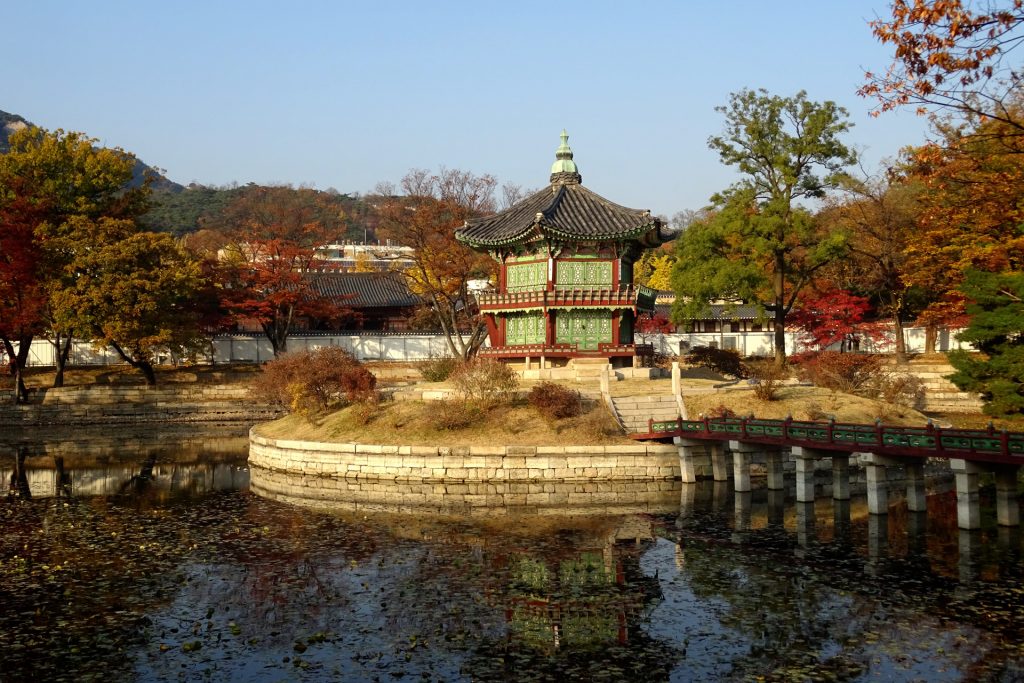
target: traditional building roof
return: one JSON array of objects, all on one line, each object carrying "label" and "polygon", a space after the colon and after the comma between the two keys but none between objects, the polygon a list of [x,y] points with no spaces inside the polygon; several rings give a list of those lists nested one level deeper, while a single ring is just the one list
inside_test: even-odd
[{"label": "traditional building roof", "polygon": [[423,302],[408,289],[404,279],[401,275],[393,273],[361,272],[363,273],[307,273],[312,285],[321,295],[344,298],[343,305],[355,309],[396,307],[410,307],[419,305]]},{"label": "traditional building roof", "polygon": [[456,233],[456,238],[474,247],[494,247],[515,244],[546,237],[561,241],[637,240],[650,247],[665,242],[673,236],[660,219],[651,216],[650,211],[631,209],[614,203],[583,187],[580,175],[567,142],[568,136],[563,130],[562,142],[557,151],[548,186],[498,214],[468,221]]}]

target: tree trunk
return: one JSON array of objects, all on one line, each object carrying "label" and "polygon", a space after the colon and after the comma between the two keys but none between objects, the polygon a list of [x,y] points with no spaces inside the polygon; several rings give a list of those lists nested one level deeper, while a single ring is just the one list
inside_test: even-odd
[{"label": "tree trunk", "polygon": [[262,324],[264,332],[271,344],[275,359],[279,357],[287,352],[287,348],[288,328],[286,324],[283,328],[278,319],[274,318],[271,322]]},{"label": "tree trunk", "polygon": [[9,359],[9,372],[15,381],[14,398],[14,404],[23,404],[28,402],[28,394],[24,379],[24,372],[31,344],[31,336],[20,338],[18,351],[14,352],[13,341],[3,336],[2,341],[6,353]]},{"label": "tree trunk", "polygon": [[785,320],[786,316],[785,297],[785,254],[781,252],[775,252],[775,271],[773,275],[774,303],[774,359],[777,366],[782,367],[786,364],[785,333]]},{"label": "tree trunk", "polygon": [[126,353],[118,344],[111,342],[111,346],[117,352],[120,357],[132,367],[140,371],[144,377],[146,385],[154,387],[157,383],[155,372],[151,362],[145,358],[139,359],[134,358]]},{"label": "tree trunk", "polygon": [[935,353],[938,331],[937,325],[933,324],[929,324],[925,326],[925,330],[924,353],[929,354]]},{"label": "tree trunk", "polygon": [[62,339],[62,335],[57,333],[54,341],[55,349],[56,371],[53,383],[54,388],[64,387],[64,374],[70,352],[72,340],[70,335]]},{"label": "tree trunk", "polygon": [[903,324],[898,313],[893,316],[893,324],[895,340],[895,358],[898,363],[903,363],[907,361],[906,342]]}]

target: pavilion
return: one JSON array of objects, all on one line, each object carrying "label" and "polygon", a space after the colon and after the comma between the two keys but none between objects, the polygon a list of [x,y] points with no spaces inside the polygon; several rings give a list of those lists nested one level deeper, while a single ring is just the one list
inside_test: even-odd
[{"label": "pavilion", "polygon": [[639,314],[654,312],[656,291],[632,284],[633,265],[645,249],[660,245],[674,236],[660,219],[653,217],[649,211],[622,207],[585,188],[568,143],[568,134],[563,130],[548,186],[498,214],[468,221],[456,233],[457,239],[475,249],[489,253],[499,264],[497,291],[477,294],[477,302],[488,326],[490,347],[481,349],[480,356],[514,360],[540,359],[542,368],[550,359],[606,359],[615,366],[631,365],[652,349],[634,343],[634,327]]}]

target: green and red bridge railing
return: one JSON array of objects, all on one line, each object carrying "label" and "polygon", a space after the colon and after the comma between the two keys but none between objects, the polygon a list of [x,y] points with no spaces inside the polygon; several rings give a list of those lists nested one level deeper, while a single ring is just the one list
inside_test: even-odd
[{"label": "green and red bridge railing", "polygon": [[715,441],[734,441],[783,446],[793,446],[842,452],[869,452],[885,455],[909,457],[935,457],[1017,465],[1024,465],[1024,433],[996,430],[990,425],[986,430],[942,428],[930,424],[925,427],[898,427],[881,424],[860,424],[814,421],[779,420],[731,417],[712,418],[706,417],[700,420],[648,421],[648,432],[630,434],[631,438],[641,440],[669,439],[675,437],[687,439]]}]

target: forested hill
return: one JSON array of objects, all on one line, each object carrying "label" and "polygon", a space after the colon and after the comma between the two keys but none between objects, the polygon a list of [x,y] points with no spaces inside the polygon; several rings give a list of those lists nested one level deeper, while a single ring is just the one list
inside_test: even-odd
[{"label": "forested hill", "polygon": [[[217,188],[193,184],[178,192],[154,192],[152,199],[153,208],[141,218],[144,226],[151,230],[171,233],[180,236],[206,229],[221,231],[230,228],[232,209],[261,190],[260,186],[253,184]],[[329,214],[333,217],[341,216],[338,239],[359,242],[377,240],[376,227],[380,220],[376,206],[372,199],[329,191],[303,190],[291,190],[288,204],[297,210],[302,206],[308,206],[313,212]]]},{"label": "forested hill", "polygon": [[[171,233],[179,237],[206,228],[222,231],[225,227],[225,211],[232,203],[241,199],[259,187],[252,184],[240,186],[210,187],[194,184],[187,187],[170,180],[140,160],[137,160],[132,185],[142,184],[148,173],[152,175],[152,209],[140,219],[146,229]],[[320,210],[327,210],[336,215],[344,215],[338,240],[360,241],[376,239],[375,228],[379,220],[374,203],[360,197],[334,192],[295,192],[295,199],[304,198],[317,203]],[[17,130],[33,124],[21,116],[0,110],[0,155],[9,149],[8,137]]]},{"label": "forested hill", "polygon": [[[170,180],[154,169],[137,158],[134,171],[132,185],[141,185],[148,173],[153,176],[152,186],[154,190],[164,192],[179,192],[183,190],[183,186]],[[5,153],[9,148],[8,137],[17,130],[33,124],[20,116],[0,110],[0,154]]]}]

